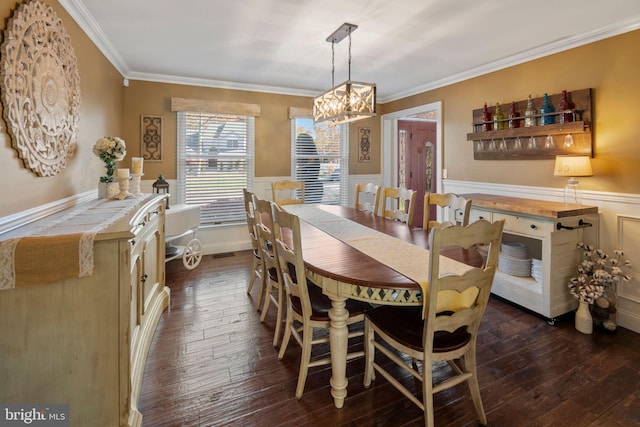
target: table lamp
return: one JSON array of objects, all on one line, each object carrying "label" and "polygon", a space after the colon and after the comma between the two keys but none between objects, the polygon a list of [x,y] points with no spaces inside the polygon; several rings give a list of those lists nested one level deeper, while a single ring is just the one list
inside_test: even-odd
[{"label": "table lamp", "polygon": [[557,155],[554,170],[554,176],[565,176],[569,178],[564,188],[564,204],[570,203],[581,204],[581,193],[577,177],[589,176],[593,176],[593,174],[589,156],[583,155]]}]

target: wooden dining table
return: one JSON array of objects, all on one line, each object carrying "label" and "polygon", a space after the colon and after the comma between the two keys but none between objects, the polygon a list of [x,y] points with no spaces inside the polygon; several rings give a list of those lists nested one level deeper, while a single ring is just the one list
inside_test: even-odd
[{"label": "wooden dining table", "polygon": [[[343,407],[347,392],[346,364],[347,360],[348,332],[346,321],[349,315],[345,307],[346,300],[350,298],[377,304],[412,306],[422,306],[425,293],[421,285],[411,278],[335,236],[321,229],[323,224],[317,223],[306,214],[311,209],[321,210],[323,214],[335,214],[337,220],[345,219],[424,249],[428,249],[429,238],[427,231],[349,207],[330,205],[289,205],[282,208],[300,217],[303,256],[305,264],[307,277],[314,283],[322,288],[324,293],[332,300],[332,307],[329,314],[331,321],[329,330],[332,376],[330,381],[332,397],[337,408]],[[482,263],[482,258],[477,251],[458,248],[448,248],[444,255],[463,264],[478,265]],[[428,252],[424,251],[425,261],[428,261]]]}]

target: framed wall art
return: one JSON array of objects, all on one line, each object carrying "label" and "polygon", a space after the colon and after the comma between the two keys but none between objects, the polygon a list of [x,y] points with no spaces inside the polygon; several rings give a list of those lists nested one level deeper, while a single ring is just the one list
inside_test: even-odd
[{"label": "framed wall art", "polygon": [[371,128],[358,128],[358,133],[359,137],[358,144],[358,162],[366,163],[371,161],[371,139],[370,141],[371,133]]},{"label": "framed wall art", "polygon": [[161,162],[163,159],[163,144],[162,137],[163,130],[162,126],[163,116],[143,115],[141,117],[141,156],[145,162]]}]

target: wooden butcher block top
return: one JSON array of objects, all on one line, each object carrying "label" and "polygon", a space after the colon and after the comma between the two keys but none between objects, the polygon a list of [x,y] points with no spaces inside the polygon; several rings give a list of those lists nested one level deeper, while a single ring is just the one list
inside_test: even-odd
[{"label": "wooden butcher block top", "polygon": [[551,218],[561,218],[589,214],[598,212],[598,207],[575,204],[567,204],[559,202],[555,202],[521,198],[474,193],[460,195],[472,201],[472,206],[483,208],[493,209],[535,216],[539,216]]}]

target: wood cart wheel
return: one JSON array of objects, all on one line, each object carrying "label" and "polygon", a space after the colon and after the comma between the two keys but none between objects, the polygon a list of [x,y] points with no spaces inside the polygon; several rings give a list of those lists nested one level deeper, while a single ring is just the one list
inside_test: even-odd
[{"label": "wood cart wheel", "polygon": [[197,239],[191,239],[187,244],[184,249],[183,258],[183,263],[186,268],[190,270],[195,269],[199,264],[202,258],[202,249],[200,241]]}]

